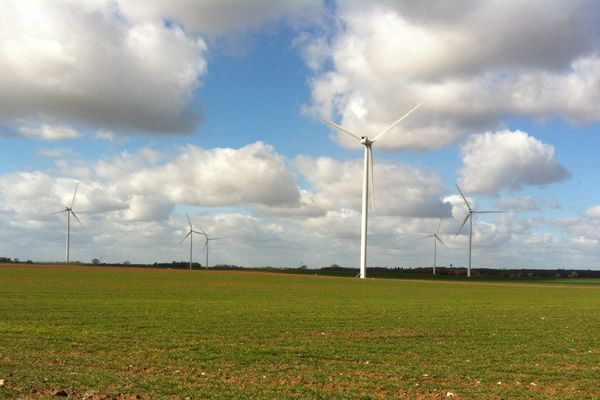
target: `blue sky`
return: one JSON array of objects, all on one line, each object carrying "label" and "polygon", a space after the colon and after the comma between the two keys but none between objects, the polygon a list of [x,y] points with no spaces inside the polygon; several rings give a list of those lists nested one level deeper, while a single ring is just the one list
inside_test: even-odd
[{"label": "blue sky", "polygon": [[[468,231],[455,235],[466,212],[455,186],[457,182],[478,208],[506,210],[506,214],[478,217],[474,226],[474,267],[599,268],[600,185],[595,177],[599,144],[600,33],[595,22],[600,13],[597,2],[455,2],[431,2],[427,8],[408,2],[226,2],[181,0],[167,3],[120,0],[81,2],[0,2],[4,15],[0,30],[0,59],[6,71],[0,82],[0,256],[56,262],[64,259],[65,215],[49,215],[67,206],[79,181],[75,210],[85,226],[72,229],[71,259],[144,262],[186,260],[188,248],[179,242],[186,232],[186,211],[197,226],[223,239],[211,247],[211,262],[253,266],[340,265],[357,266],[359,251],[362,149],[320,121],[324,117],[360,133],[374,134],[424,99],[424,105],[375,145],[375,211],[370,218],[369,266],[429,266],[432,260],[431,242],[424,240],[442,218],[441,236],[450,248],[439,251],[438,264],[466,265]],[[203,259],[201,242],[197,242],[198,261]]]}]

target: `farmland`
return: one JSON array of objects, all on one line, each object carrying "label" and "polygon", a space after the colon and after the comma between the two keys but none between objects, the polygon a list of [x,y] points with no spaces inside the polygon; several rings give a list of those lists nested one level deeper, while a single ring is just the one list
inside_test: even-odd
[{"label": "farmland", "polygon": [[74,398],[191,398],[249,398],[272,399],[295,398],[533,398],[588,399],[600,398],[600,286],[594,279],[573,286],[563,281],[529,284],[498,282],[359,279],[244,272],[192,271],[44,266],[4,266],[0,266],[0,379],[4,380],[0,398],[46,398],[59,393]]}]

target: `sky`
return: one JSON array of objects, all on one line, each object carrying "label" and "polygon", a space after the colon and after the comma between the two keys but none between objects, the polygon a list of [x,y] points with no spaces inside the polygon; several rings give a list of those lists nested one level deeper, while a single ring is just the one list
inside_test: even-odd
[{"label": "sky", "polygon": [[[431,266],[433,258],[432,234],[441,220],[440,237],[448,247],[438,247],[438,265],[465,266],[468,261],[468,228],[457,233],[467,211],[455,185],[459,185],[475,209],[506,211],[475,217],[473,236],[473,267],[600,269],[600,180],[596,177],[600,166],[600,3],[596,1],[376,1],[174,0],[169,2],[140,0],[32,1],[0,0],[0,256],[37,261],[64,261],[66,213],[54,214],[70,204],[78,183],[74,210],[83,226],[73,223],[71,234],[71,260],[146,263],[188,260],[187,212],[195,228],[222,239],[210,242],[210,264],[286,267],[359,266],[363,149],[353,138],[321,122],[329,119],[360,135],[374,136],[421,101],[425,103],[374,145],[374,209],[369,216],[369,266],[396,267]],[[204,263],[203,241],[195,240],[195,261]]]}]

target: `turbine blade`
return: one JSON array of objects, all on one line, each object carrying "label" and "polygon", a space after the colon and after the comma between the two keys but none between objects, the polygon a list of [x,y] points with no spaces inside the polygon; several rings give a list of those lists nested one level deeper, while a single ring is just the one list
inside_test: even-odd
[{"label": "turbine blade", "polygon": [[414,107],[386,128],[376,135],[372,141],[373,142],[374,142],[380,138],[386,133],[393,128],[412,113],[414,111],[420,107],[424,102],[425,101],[422,101]]},{"label": "turbine blade", "polygon": [[221,237],[212,237],[208,238],[208,240],[215,240],[224,239]]},{"label": "turbine blade", "polygon": [[81,222],[77,216],[72,209],[71,211],[70,209],[70,212],[80,225],[84,228],[85,228],[83,224]]},{"label": "turbine blade", "polygon": [[66,210],[59,210],[61,211],[57,211],[50,214],[48,215],[52,215],[62,213],[68,211]]},{"label": "turbine blade", "polygon": [[445,244],[441,239],[439,236],[435,235],[435,238],[446,248],[448,248]]},{"label": "turbine blade", "polygon": [[371,146],[367,146],[368,158],[368,166],[369,172],[368,170],[370,184],[369,187],[371,194],[371,208],[373,212],[375,211],[374,202],[374,178],[373,157],[372,150]]},{"label": "turbine blade", "polygon": [[428,238],[435,237],[435,235],[433,234],[425,236],[422,238]]},{"label": "turbine blade", "polygon": [[186,213],[187,218],[189,223],[190,229],[191,231],[192,229],[192,224],[188,213]]},{"label": "turbine blade", "polygon": [[76,187],[74,193],[74,194],[70,208],[73,208],[78,187],[78,183],[77,181]]},{"label": "turbine blade", "polygon": [[479,214],[484,213],[504,213],[504,211],[482,211],[478,210],[476,211],[472,211],[475,213],[481,213]]},{"label": "turbine blade", "polygon": [[469,210],[470,212],[472,209],[470,204],[467,200],[465,196],[458,185],[456,183],[456,186],[460,194],[463,199]]},{"label": "turbine blade", "polygon": [[331,126],[348,134],[359,140],[361,140],[361,137],[358,135],[333,122],[323,119],[321,121]]},{"label": "turbine blade", "polygon": [[205,243],[203,249],[204,251],[207,247],[208,243],[208,237],[205,241]]},{"label": "turbine blade", "polygon": [[455,236],[455,237],[459,234],[466,223],[471,216],[471,215],[470,211],[466,216],[460,227]]},{"label": "turbine blade", "polygon": [[436,229],[435,235],[438,236],[436,235],[440,232],[439,231],[441,224],[442,220],[441,218],[438,224],[437,231]]},{"label": "turbine blade", "polygon": [[191,231],[187,233],[184,237],[179,243],[179,244],[183,243],[184,239],[185,240],[189,235],[190,237]]}]

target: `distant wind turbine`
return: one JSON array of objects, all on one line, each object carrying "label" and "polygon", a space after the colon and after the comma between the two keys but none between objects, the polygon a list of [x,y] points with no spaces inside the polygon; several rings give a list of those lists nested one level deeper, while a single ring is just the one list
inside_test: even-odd
[{"label": "distant wind turbine", "polygon": [[71,206],[67,206],[62,210],[53,213],[51,214],[56,214],[65,212],[67,215],[67,221],[66,244],[66,259],[65,264],[68,265],[70,258],[70,219],[71,215],[76,219],[79,224],[83,227],[83,225],[73,210],[75,200],[78,187],[78,183],[77,182],[75,189],[72,201],[70,205]]},{"label": "distant wind turbine", "polygon": [[436,232],[423,238],[434,238],[434,248],[433,269],[433,275],[437,274],[436,273],[436,267],[437,259],[436,261],[437,251],[437,244],[438,240],[446,249],[447,247],[438,235],[442,220],[440,219]]},{"label": "distant wind turbine", "polygon": [[209,249],[209,242],[213,240],[218,240],[223,238],[219,237],[210,237],[201,229],[202,236],[203,234],[205,238],[205,243],[204,248],[206,252],[206,268],[208,268],[209,264],[208,265]]},{"label": "distant wind turbine", "polygon": [[503,211],[491,211],[475,210],[473,209],[458,185],[456,185],[459,192],[466,205],[468,212],[464,220],[456,234],[455,237],[459,234],[464,226],[468,220],[470,221],[469,234],[469,260],[467,273],[467,277],[471,277],[472,252],[472,240],[473,222],[474,214],[497,213],[503,213]]},{"label": "distant wind turbine", "polygon": [[[373,177],[373,167],[372,144],[393,128],[409,115],[423,104],[423,101],[414,107],[409,111],[386,128],[380,132],[372,139],[367,136],[360,136],[333,122],[324,119],[323,122],[357,139],[365,147],[364,154],[363,189],[362,194],[362,212],[361,235],[360,275],[362,279],[366,278],[367,258],[367,234],[368,212],[368,205],[369,189],[372,197],[374,192]],[[373,210],[373,197],[371,203]]]},{"label": "distant wind turbine", "polygon": [[189,225],[189,230],[188,232],[180,242],[180,245],[189,235],[190,239],[190,252],[189,267],[190,271],[192,269],[193,257],[193,233],[202,234],[204,233],[199,231],[194,230],[189,216],[186,212],[186,214]]}]

